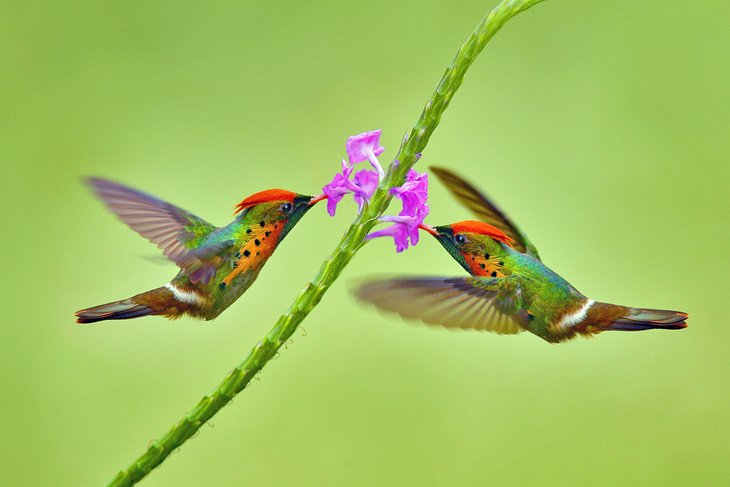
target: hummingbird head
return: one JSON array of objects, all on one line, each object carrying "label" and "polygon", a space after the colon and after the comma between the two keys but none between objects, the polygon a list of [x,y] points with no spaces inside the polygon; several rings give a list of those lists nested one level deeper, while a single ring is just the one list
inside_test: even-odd
[{"label": "hummingbird head", "polygon": [[[509,251],[508,248],[514,244],[513,240],[496,227],[483,222],[467,220],[447,225],[432,227],[425,225],[419,227],[433,235],[457,262],[469,272],[476,275],[485,274],[479,269],[484,260],[503,258]],[[486,269],[486,265],[480,268]]]},{"label": "hummingbird head", "polygon": [[281,189],[271,189],[256,193],[246,198],[237,205],[235,213],[240,215],[239,218],[245,218],[250,221],[261,222],[262,226],[284,222],[284,228],[280,236],[281,240],[286,235],[308,210],[318,202],[326,199],[326,195],[309,196]]}]

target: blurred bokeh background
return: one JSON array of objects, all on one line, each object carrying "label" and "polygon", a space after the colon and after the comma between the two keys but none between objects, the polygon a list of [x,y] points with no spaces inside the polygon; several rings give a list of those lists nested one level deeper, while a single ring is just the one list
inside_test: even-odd
[{"label": "blurred bokeh background", "polygon": [[[528,232],[546,262],[592,298],[629,305],[683,309],[691,314],[690,328],[680,332],[613,333],[553,346],[527,333],[510,337],[409,326],[351,302],[347,282],[373,271],[457,275],[463,271],[429,239],[398,256],[389,241],[376,241],[362,250],[277,360],[193,439],[142,483],[147,486],[214,485],[710,485],[730,476],[730,325],[725,308],[728,294],[730,107],[730,4],[717,0],[693,7],[678,1],[639,0],[632,2],[547,1],[510,22],[475,63],[418,165],[444,165],[472,177]],[[2,485],[67,486],[104,484],[217,384],[271,326],[326,257],[355,213],[354,205],[343,205],[333,219],[322,208],[309,214],[282,245],[251,290],[215,322],[153,318],[83,327],[74,324],[74,310],[134,294],[166,282],[177,270],[157,260],[157,249],[113,218],[79,182],[84,175],[105,176],[144,189],[221,225],[230,220],[232,206],[247,194],[274,186],[314,193],[337,171],[347,135],[382,127],[388,160],[463,40],[495,0],[373,2],[8,2],[0,19],[0,136],[3,172],[2,449],[0,474]],[[433,179],[430,223],[439,224],[469,217]]]}]

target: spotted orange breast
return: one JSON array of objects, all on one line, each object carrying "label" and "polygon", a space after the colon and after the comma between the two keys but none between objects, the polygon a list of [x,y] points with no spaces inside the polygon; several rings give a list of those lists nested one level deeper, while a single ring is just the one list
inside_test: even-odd
[{"label": "spotted orange breast", "polygon": [[278,222],[263,226],[257,225],[250,227],[246,230],[246,240],[236,253],[234,263],[234,268],[222,281],[222,286],[227,286],[240,274],[250,270],[257,271],[262,267],[275,250],[279,240],[279,237],[284,227],[284,222]]},{"label": "spotted orange breast", "polygon": [[475,276],[492,277],[505,277],[506,274],[503,271],[504,262],[497,258],[482,254],[472,254],[462,253],[463,256],[470,269],[470,272]]}]

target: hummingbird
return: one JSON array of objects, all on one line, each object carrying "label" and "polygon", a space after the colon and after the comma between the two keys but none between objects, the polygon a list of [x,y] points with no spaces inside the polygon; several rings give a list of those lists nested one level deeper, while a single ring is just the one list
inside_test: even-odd
[{"label": "hummingbird", "polygon": [[595,301],[585,296],[542,262],[535,247],[523,232],[486,196],[469,183],[449,170],[438,168],[430,168],[456,198],[483,221],[470,220],[434,227],[422,223],[419,228],[430,233],[472,277],[408,277],[370,280],[363,283],[354,291],[357,297],[384,310],[399,313],[402,317],[453,328],[485,330],[502,334],[516,334],[526,330],[549,342],[563,342],[578,335],[589,336],[610,330],[635,331],[654,329],[681,329],[687,327],[688,314],[676,311],[627,307]]},{"label": "hummingbird", "polygon": [[240,297],[252,284],[279,244],[309,209],[320,200],[327,199],[325,195],[309,196],[281,189],[270,189],[250,195],[235,206],[234,221],[223,227],[218,227],[182,209],[148,194],[109,180],[90,177],[87,182],[95,193],[120,220],[159,247],[165,256],[180,268],[178,274],[169,282],[158,288],[121,300],[81,310],[75,313],[78,323],[91,323],[106,320],[120,320],[158,314],[173,319],[186,315],[207,320],[214,319]]}]

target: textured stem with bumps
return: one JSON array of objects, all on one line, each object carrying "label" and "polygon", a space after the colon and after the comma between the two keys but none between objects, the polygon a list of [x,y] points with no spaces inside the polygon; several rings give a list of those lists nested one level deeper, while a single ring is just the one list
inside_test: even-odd
[{"label": "textured stem with bumps", "polygon": [[424,108],[417,122],[406,136],[394,161],[389,167],[377,191],[346,232],[334,251],[322,265],[317,274],[306,286],[286,313],[280,317],[267,335],[251,350],[246,358],[228,374],[212,393],[202,398],[199,403],[174,425],[158,440],[152,441],[146,451],[126,469],[119,472],[108,486],[130,486],[142,479],[194,434],[224,406],[234,398],[266,364],[292,335],[299,325],[318,303],[329,288],[365,241],[366,236],[386,209],[391,199],[388,189],[403,184],[408,170],[415,164],[455,93],[461,84],[466,72],[486,44],[509,19],[543,0],[503,0],[486,15],[460,49]]}]

